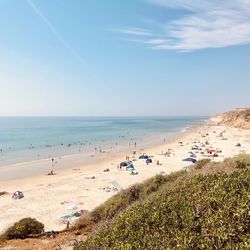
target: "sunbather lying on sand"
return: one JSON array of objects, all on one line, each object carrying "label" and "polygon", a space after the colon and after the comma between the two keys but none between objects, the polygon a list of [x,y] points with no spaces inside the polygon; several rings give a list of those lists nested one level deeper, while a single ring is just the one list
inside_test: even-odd
[{"label": "sunbather lying on sand", "polygon": [[138,172],[135,172],[133,171],[129,174],[132,175],[138,175]]}]

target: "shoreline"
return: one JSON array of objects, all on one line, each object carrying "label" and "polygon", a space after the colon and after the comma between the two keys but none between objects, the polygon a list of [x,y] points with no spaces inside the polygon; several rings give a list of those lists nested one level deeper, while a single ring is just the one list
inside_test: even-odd
[{"label": "shoreline", "polygon": [[[150,148],[161,146],[172,141],[173,140],[190,132],[196,128],[205,124],[197,124],[191,126],[185,127],[179,131],[173,132],[163,132],[152,135],[147,136],[142,143],[139,142],[136,149],[132,146],[126,146],[124,142],[119,145],[120,149],[112,151],[104,150],[101,154],[93,151],[80,153],[79,152],[57,156],[53,157],[57,163],[52,166],[51,161],[52,157],[43,158],[34,160],[30,160],[16,163],[12,164],[8,164],[0,167],[0,183],[13,180],[24,179],[30,177],[35,177],[47,174],[51,170],[59,172],[72,168],[68,165],[75,165],[75,167],[81,167],[85,166],[94,165],[100,163],[108,158],[114,158],[114,159],[122,157],[125,154],[130,154],[134,151],[152,149]],[[130,142],[127,140],[126,144]],[[165,142],[162,142],[164,138]]]},{"label": "shoreline", "polygon": [[[0,169],[12,166],[21,163],[25,163],[42,159],[57,158],[61,156],[77,155],[80,154],[87,158],[90,154],[95,155],[100,151],[112,151],[116,152],[121,151],[127,151],[130,143],[131,148],[135,142],[140,144],[149,146],[159,144],[161,139],[169,134],[181,132],[185,128],[194,124],[202,123],[208,117],[181,117],[175,118],[167,117],[163,117],[158,121],[158,117],[152,118],[135,118],[131,120],[110,119],[104,120],[97,119],[89,120],[83,117],[80,120],[66,119],[64,124],[55,126],[56,120],[48,122],[47,120],[43,121],[41,126],[35,119],[30,121],[34,128],[34,133],[30,134],[26,134],[27,127],[26,123],[22,122],[16,126],[16,135],[15,137],[5,132],[9,129],[1,129],[0,162]],[[95,127],[101,126],[96,133]],[[58,127],[59,131],[55,131],[55,127]],[[157,142],[155,138],[160,138]]]},{"label": "shoreline", "polygon": [[[136,183],[141,182],[158,174],[168,174],[172,172],[180,170],[191,164],[181,160],[187,157],[194,140],[208,140],[212,146],[222,149],[222,154],[214,160],[222,160],[227,157],[239,154],[243,151],[250,154],[250,131],[223,126],[211,124],[197,125],[180,135],[177,135],[165,143],[141,150],[137,148],[136,159],[133,163],[139,175],[131,176],[129,171],[122,170],[118,170],[116,166],[121,162],[125,160],[125,154],[131,157],[131,152],[126,154],[123,152],[113,157],[108,155],[98,163],[85,165],[80,167],[74,165],[70,168],[57,171],[54,176],[42,175],[0,182],[1,191],[7,191],[9,194],[0,197],[1,201],[0,208],[2,212],[0,216],[0,232],[20,219],[26,217],[33,217],[45,224],[45,230],[61,230],[66,227],[64,218],[62,217],[74,213],[69,207],[75,205],[78,210],[91,210],[105,201],[118,192],[120,188],[124,189]],[[138,160],[139,154],[146,153],[152,156],[153,163],[147,166],[144,160]],[[24,199],[16,200],[11,199],[11,194],[18,190],[24,192]],[[228,140],[222,140],[218,137],[218,133],[225,130]],[[166,157],[162,153],[167,151],[171,148],[171,157]],[[242,144],[242,148],[236,148],[235,145],[238,141]],[[210,134],[205,139],[200,136],[205,133]],[[76,218],[71,218],[70,225],[74,222]],[[203,157],[197,154],[197,160]],[[107,168],[111,170],[108,172],[103,172]],[[93,175],[96,179],[90,179]],[[158,160],[161,165],[157,165]],[[214,133],[215,129],[218,132]]]},{"label": "shoreline", "polygon": [[[113,162],[120,162],[125,161],[125,155],[131,155],[134,149],[130,151],[126,150],[118,152],[111,154],[107,153],[103,155],[103,157],[96,158],[93,162],[85,164],[80,163],[71,167],[62,168],[56,170],[56,174],[53,176],[61,176],[67,174],[71,171],[77,168],[78,169],[88,172],[92,172],[98,164],[105,165],[113,165],[112,161]],[[170,139],[165,142],[151,146],[146,147],[143,149],[139,149],[135,150],[140,152],[148,150],[150,151],[158,148],[175,142],[179,140],[183,137],[193,132],[197,129],[202,127],[206,125],[199,124],[188,128],[187,131],[179,132],[174,135]],[[12,178],[4,180],[0,180],[0,187],[5,184],[19,183],[20,181],[27,182],[30,178],[39,180],[40,178],[47,177],[47,173],[50,168],[49,166],[46,173],[46,169],[43,170],[43,173],[39,174],[29,175],[17,178]],[[40,162],[50,162],[52,159],[39,159],[41,160],[30,161],[18,164],[10,165],[6,166],[6,168],[9,167],[20,165],[30,164]],[[68,157],[74,159],[76,155],[82,156],[80,154],[73,154],[69,155],[62,156],[66,158]],[[2,169],[0,167],[0,174],[1,176],[1,171],[5,169],[3,166]]]}]

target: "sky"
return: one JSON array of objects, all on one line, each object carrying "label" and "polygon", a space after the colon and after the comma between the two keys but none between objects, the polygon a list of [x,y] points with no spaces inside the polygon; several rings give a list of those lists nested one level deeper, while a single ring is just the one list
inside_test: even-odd
[{"label": "sky", "polygon": [[242,0],[104,0],[0,0],[0,116],[134,116],[187,115],[209,115],[240,107],[250,107],[250,0]]}]

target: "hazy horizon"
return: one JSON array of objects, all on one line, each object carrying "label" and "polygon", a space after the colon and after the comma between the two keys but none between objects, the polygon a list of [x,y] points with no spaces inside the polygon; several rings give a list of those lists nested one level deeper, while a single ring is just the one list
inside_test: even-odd
[{"label": "hazy horizon", "polygon": [[187,0],[174,1],[166,0],[127,0],[119,3],[114,0],[100,1],[94,0],[76,1],[56,0],[50,1],[28,0],[0,0],[0,33],[1,37],[0,52],[0,117],[21,116],[85,116],[97,117],[160,116],[208,116],[237,108],[250,106],[250,69],[250,4],[242,0],[230,0],[226,2],[205,0],[198,2]]},{"label": "hazy horizon", "polygon": [[110,116],[100,115],[96,115],[90,116],[92,115],[25,115],[4,116],[0,116],[0,118],[68,118],[66,117],[73,118],[115,118],[155,118],[160,117],[158,118],[163,118],[167,117],[172,118],[193,117],[209,117],[217,114],[213,114],[211,115],[123,115],[125,116],[117,115]]}]

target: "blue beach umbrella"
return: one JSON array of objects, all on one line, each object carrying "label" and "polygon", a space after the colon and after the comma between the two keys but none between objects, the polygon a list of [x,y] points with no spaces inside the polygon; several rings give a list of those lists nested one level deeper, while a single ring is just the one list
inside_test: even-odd
[{"label": "blue beach umbrella", "polygon": [[181,161],[193,162],[191,163],[196,163],[198,161],[196,159],[189,157],[190,158],[186,158]]}]

